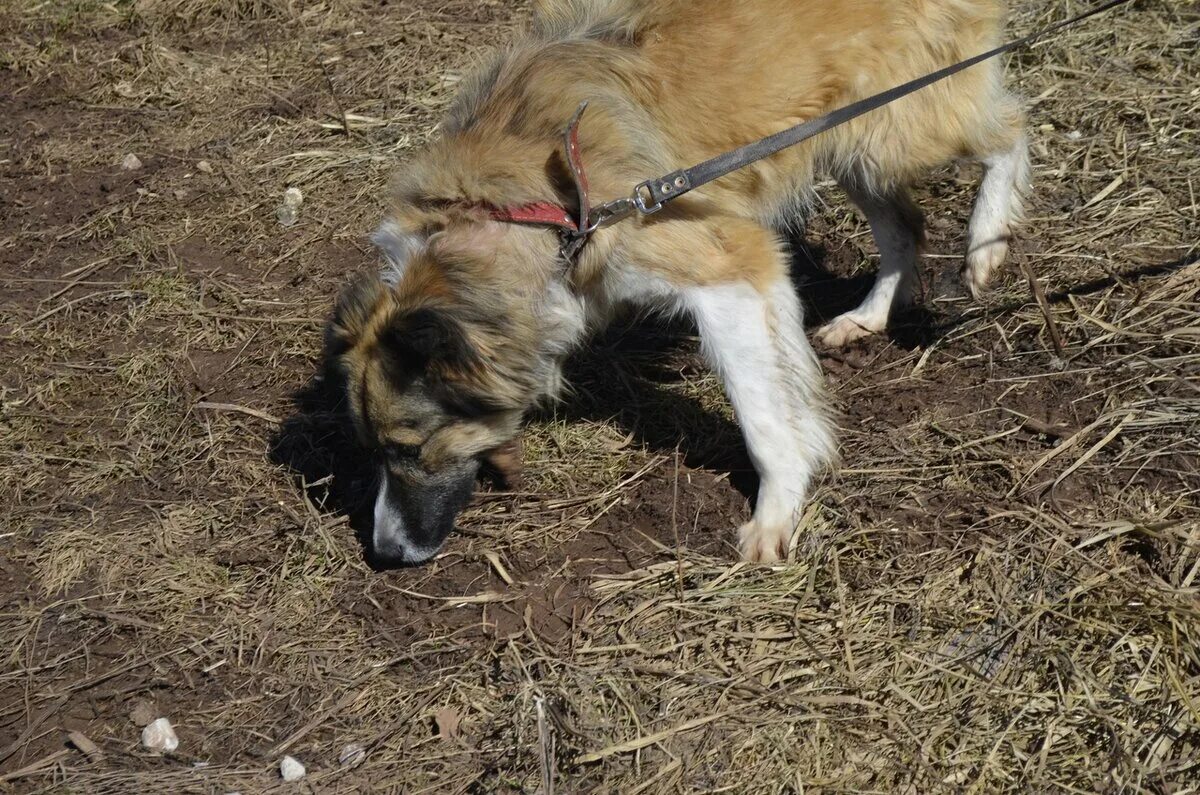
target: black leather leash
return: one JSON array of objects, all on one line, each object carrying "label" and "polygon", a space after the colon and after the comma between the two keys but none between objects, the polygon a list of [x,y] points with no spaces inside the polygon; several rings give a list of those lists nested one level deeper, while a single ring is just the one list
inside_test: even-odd
[{"label": "black leather leash", "polygon": [[[1132,0],[1112,0],[1098,7],[971,58],[854,103],[704,162],[639,184],[630,197],[619,199],[588,209],[585,202],[582,214],[586,222],[570,235],[569,247],[564,249],[570,259],[595,231],[637,214],[649,215],[660,211],[664,205],[696,189],[820,134],[990,59],[1019,48],[1127,3]],[[569,160],[578,160],[577,127],[582,107],[567,132]],[[575,151],[571,151],[571,137],[576,139]]]}]

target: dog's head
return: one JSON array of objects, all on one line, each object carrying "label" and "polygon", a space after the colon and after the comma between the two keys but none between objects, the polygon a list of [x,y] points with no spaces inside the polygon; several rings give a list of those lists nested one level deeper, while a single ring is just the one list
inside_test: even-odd
[{"label": "dog's head", "polygon": [[519,239],[521,234],[496,223],[467,220],[432,232],[405,232],[396,222],[386,222],[374,239],[389,263],[382,275],[359,278],[344,291],[327,332],[327,359],[344,387],[347,407],[362,443],[377,456],[380,481],[375,503],[373,540],[375,560],[386,565],[417,564],[433,558],[454,527],[456,517],[468,504],[481,464],[490,458],[507,459],[525,413],[546,391],[547,374],[556,368],[538,342],[536,270],[529,272],[529,251],[546,243]]}]

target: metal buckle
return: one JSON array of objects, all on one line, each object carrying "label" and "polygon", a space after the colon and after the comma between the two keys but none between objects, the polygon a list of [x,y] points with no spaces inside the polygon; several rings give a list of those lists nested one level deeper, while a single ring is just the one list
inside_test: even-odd
[{"label": "metal buckle", "polygon": [[641,214],[646,215],[655,213],[662,209],[662,202],[657,200],[657,193],[654,187],[658,180],[651,180],[636,186],[632,200],[637,209]]}]

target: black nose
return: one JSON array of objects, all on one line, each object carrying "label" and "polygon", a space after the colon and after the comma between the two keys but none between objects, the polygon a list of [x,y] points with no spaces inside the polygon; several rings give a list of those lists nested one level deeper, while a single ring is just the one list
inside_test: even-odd
[{"label": "black nose", "polygon": [[394,568],[418,565],[426,562],[436,555],[454,528],[456,518],[470,501],[480,464],[472,459],[434,473],[423,472],[403,473],[399,476],[385,468],[376,502],[371,564],[377,568]]}]

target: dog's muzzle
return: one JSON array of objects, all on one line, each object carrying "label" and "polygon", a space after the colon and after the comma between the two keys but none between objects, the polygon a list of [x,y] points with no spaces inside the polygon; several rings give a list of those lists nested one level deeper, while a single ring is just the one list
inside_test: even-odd
[{"label": "dog's muzzle", "polygon": [[480,465],[477,460],[469,460],[435,473],[415,471],[398,476],[383,466],[379,491],[375,504],[372,543],[374,564],[384,568],[418,565],[428,561],[436,555],[455,526],[455,518],[470,502]]}]

